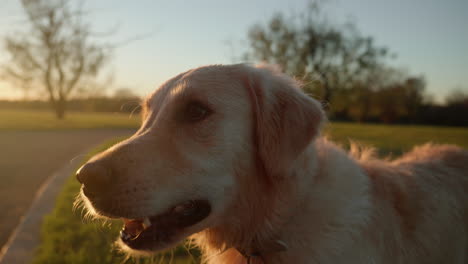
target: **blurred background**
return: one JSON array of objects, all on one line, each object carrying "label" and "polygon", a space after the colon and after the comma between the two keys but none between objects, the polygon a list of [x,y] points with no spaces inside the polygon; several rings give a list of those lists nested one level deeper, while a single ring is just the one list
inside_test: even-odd
[{"label": "blurred background", "polygon": [[111,247],[120,224],[83,223],[80,210],[72,212],[72,204],[79,187],[70,175],[75,168],[92,154],[133,133],[139,126],[140,100],[168,79],[191,68],[209,64],[252,63],[272,63],[302,82],[304,91],[321,102],[331,122],[325,127],[325,134],[346,147],[351,140],[378,147],[380,155],[397,156],[414,145],[426,142],[447,143],[468,147],[468,2],[464,0],[439,1],[435,0],[350,0],[172,1],[0,0],[0,209],[5,217],[0,218],[0,263],[6,263],[6,259],[16,259],[18,263],[199,263],[199,252],[189,245],[182,245],[176,249],[148,259],[127,259]]}]

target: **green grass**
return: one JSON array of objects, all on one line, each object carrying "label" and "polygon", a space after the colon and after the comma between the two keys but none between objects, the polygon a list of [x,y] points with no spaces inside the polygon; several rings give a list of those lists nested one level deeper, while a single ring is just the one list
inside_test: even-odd
[{"label": "green grass", "polygon": [[16,110],[6,110],[2,109],[0,112],[0,131],[32,130],[35,131],[60,130],[88,129],[97,128],[137,128],[140,122],[140,116],[137,114],[133,115],[120,113],[93,113],[69,112],[64,120],[58,120],[51,111],[36,111],[26,110],[22,111]]},{"label": "green grass", "polygon": [[468,149],[468,128],[462,127],[447,127],[425,126],[384,125],[348,123],[332,123],[326,125],[324,135],[348,147],[350,140],[360,143],[378,148],[379,152],[383,154],[393,153],[397,155],[412,148],[413,146],[423,144],[429,142],[443,144],[454,144]]},{"label": "green grass", "polygon": [[[159,262],[160,256],[150,259],[131,260],[125,261],[122,255],[112,249],[111,245],[116,237],[121,225],[120,221],[116,223],[112,222],[107,226],[97,223],[83,223],[80,213],[72,213],[72,206],[75,196],[79,189],[79,185],[73,176],[65,186],[52,213],[46,217],[42,228],[42,243],[38,250],[34,263],[41,264],[71,263],[75,264],[88,263],[168,263],[170,253],[166,253],[165,261]],[[433,127],[429,126],[398,126],[376,125],[366,125],[347,123],[334,123],[326,126],[324,134],[346,146],[351,140],[378,147],[382,154],[393,153],[397,155],[415,145],[427,142],[456,144],[468,149],[468,128]],[[184,248],[180,247],[173,252],[178,257],[171,263],[180,264],[195,263]],[[111,143],[100,147],[97,151],[106,147]],[[196,251],[191,252],[196,255]]]}]

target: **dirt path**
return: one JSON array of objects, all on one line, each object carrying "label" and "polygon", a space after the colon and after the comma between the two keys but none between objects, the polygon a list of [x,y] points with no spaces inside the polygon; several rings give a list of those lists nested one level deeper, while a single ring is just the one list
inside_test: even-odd
[{"label": "dirt path", "polygon": [[[84,131],[36,132],[0,132],[0,210],[2,214],[0,221],[0,247],[4,247],[0,253],[0,258],[6,249],[5,244],[19,222],[22,227],[18,228],[14,240],[23,239],[23,244],[29,239],[32,244],[37,243],[39,229],[42,218],[42,213],[50,211],[61,185],[83,158],[83,154],[93,146],[114,137],[128,136],[134,131],[130,130],[82,130]],[[0,263],[5,263],[7,255]],[[9,246],[15,242],[10,239]],[[28,255],[34,252],[23,252]],[[30,207],[32,209],[25,215]],[[22,233],[17,232],[22,228]]]}]

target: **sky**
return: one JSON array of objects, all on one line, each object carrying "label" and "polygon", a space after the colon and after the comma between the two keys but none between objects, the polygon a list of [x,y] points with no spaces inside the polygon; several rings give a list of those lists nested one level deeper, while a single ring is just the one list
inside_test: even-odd
[{"label": "sky", "polygon": [[[121,0],[87,0],[85,7],[90,11],[88,19],[97,31],[106,31],[117,28],[110,40],[117,42],[124,41],[135,36],[146,35],[143,39],[133,41],[116,49],[107,71],[113,74],[113,87],[125,87],[142,96],[148,94],[166,80],[179,73],[191,68],[209,64],[226,64],[237,62],[234,57],[242,54],[246,47],[245,41],[248,30],[253,24],[266,23],[277,11],[287,15],[299,12],[307,6],[309,0],[242,0],[232,1],[210,0],[183,1],[179,0],[168,1],[150,0],[125,1]],[[427,83],[427,90],[437,101],[441,101],[452,89],[458,87],[468,92],[468,1],[464,0],[329,0],[325,10],[333,23],[354,22],[362,34],[372,36],[378,45],[387,46],[397,57],[391,61],[392,65],[406,69],[411,74],[424,76]],[[0,0],[0,37],[14,30],[21,30],[23,21],[19,0]],[[20,98],[23,94],[4,82],[0,82],[0,98]],[[5,53],[0,48],[0,61],[5,61]]]}]

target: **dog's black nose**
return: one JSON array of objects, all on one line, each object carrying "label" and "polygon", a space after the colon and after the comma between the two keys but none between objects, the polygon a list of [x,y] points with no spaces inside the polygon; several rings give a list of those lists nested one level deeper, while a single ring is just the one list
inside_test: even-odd
[{"label": "dog's black nose", "polygon": [[76,177],[79,182],[83,184],[85,193],[91,193],[95,194],[106,190],[111,182],[111,170],[107,167],[100,163],[101,162],[89,162],[83,165],[76,173]]}]

